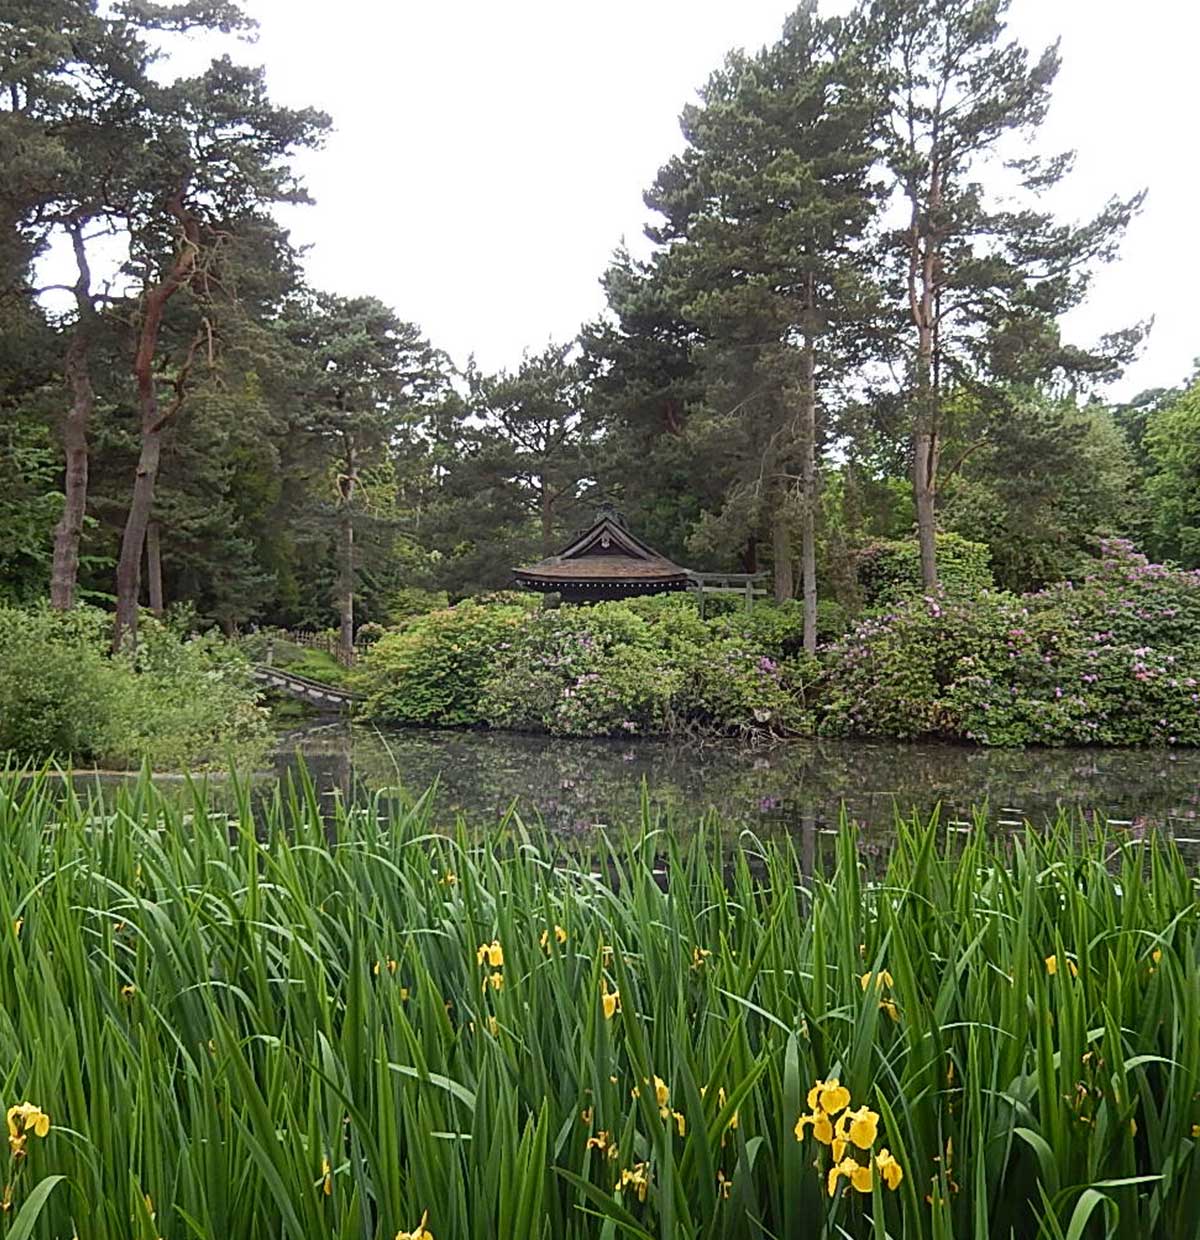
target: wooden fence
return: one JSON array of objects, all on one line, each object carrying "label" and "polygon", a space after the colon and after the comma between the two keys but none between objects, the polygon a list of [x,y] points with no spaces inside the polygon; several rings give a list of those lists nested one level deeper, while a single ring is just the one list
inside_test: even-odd
[{"label": "wooden fence", "polygon": [[744,598],[746,612],[752,611],[755,599],[767,597],[769,592],[765,584],[770,576],[766,572],[750,573],[711,573],[689,572],[689,588],[696,593],[700,615],[704,617],[706,595],[739,595]]}]

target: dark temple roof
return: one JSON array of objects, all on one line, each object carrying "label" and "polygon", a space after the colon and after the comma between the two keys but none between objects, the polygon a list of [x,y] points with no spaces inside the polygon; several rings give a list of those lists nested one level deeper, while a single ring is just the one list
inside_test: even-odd
[{"label": "dark temple roof", "polygon": [[532,565],[513,570],[518,583],[527,588],[546,591],[558,590],[565,586],[628,589],[633,592],[661,589],[681,589],[687,586],[688,571],[665,558],[633,535],[611,508],[604,508],[595,523],[558,554]]}]

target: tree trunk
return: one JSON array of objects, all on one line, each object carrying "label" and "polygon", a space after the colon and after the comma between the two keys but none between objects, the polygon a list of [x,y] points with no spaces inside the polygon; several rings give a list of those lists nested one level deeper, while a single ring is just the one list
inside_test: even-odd
[{"label": "tree trunk", "polygon": [[939,584],[936,557],[936,482],[940,448],[936,431],[932,429],[918,429],[913,441],[913,479],[917,518],[917,527],[923,588],[930,593],[937,591]]},{"label": "tree trunk", "polygon": [[55,528],[50,583],[51,606],[60,610],[70,610],[75,604],[81,536],[86,513],[89,471],[88,428],[94,407],[94,393],[90,376],[90,352],[95,314],[90,287],[91,279],[81,224],[77,223],[70,229],[78,271],[75,293],[78,316],[65,358],[64,369],[72,394],[72,403],[64,421],[62,433],[65,463],[63,512]]},{"label": "tree trunk", "polygon": [[125,645],[136,646],[141,563],[146,532],[152,511],[163,429],[181,408],[187,378],[200,337],[196,338],[175,382],[175,397],[165,415],[160,409],[153,368],[164,312],[169,300],[193,273],[199,242],[199,222],[184,208],[182,188],[166,205],[178,223],[182,234],[180,247],[165,278],[145,292],[143,315],[133,367],[141,410],[141,446],[131,502],[123,533],[116,574],[117,600],[113,645],[115,651]]},{"label": "tree trunk", "polygon": [[778,603],[794,598],[795,591],[792,557],[792,542],[786,507],[786,492],[782,487],[778,490],[772,521],[772,543],[774,587],[774,597]]},{"label": "tree trunk", "polygon": [[146,562],[148,582],[148,597],[150,610],[155,616],[162,617],[164,610],[160,540],[160,528],[157,521],[150,521],[146,533]]},{"label": "tree trunk", "polygon": [[553,536],[553,512],[552,497],[547,480],[544,475],[540,480],[540,509],[542,552],[543,556],[548,558],[554,554],[555,548]]},{"label": "tree trunk", "polygon": [[[802,504],[801,549],[801,569],[803,600],[803,648],[810,653],[815,653],[817,641],[817,600],[815,535],[817,496],[816,479],[816,422],[815,347],[811,334],[806,339],[803,360],[804,385],[802,397],[802,449],[801,472]],[[813,279],[809,275],[810,309],[813,293]]]},{"label": "tree trunk", "polygon": [[921,231],[923,216],[935,218],[942,207],[941,175],[936,159],[931,170],[927,210],[923,212],[914,190],[909,240],[909,296],[912,319],[917,330],[918,344],[915,373],[915,394],[912,475],[923,588],[929,593],[938,589],[936,554],[936,500],[937,474],[940,451],[939,418],[935,347],[937,324],[937,247],[934,237]]},{"label": "tree trunk", "polygon": [[357,481],[355,456],[353,443],[347,435],[346,443],[345,472],[339,482],[340,500],[339,529],[339,585],[338,589],[339,621],[338,660],[345,667],[353,666],[354,659],[354,602],[355,584],[354,561],[354,530],[352,506]]},{"label": "tree trunk", "polygon": [[138,611],[141,588],[141,566],[145,538],[153,506],[155,485],[161,453],[161,430],[143,432],[132,497],[123,533],[116,574],[117,604],[114,649],[136,646]]}]

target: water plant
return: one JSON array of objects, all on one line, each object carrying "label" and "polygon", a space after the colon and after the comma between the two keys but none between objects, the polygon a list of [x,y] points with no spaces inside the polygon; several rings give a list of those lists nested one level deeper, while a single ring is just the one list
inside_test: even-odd
[{"label": "water plant", "polygon": [[182,801],[141,782],[107,804],[44,777],[0,776],[0,1064],[11,1145],[0,1234],[101,1239],[416,1237],[427,1240],[756,1237],[1138,1237],[1192,1236],[1200,1184],[1200,909],[1195,878],[1172,841],[1066,820],[1010,837],[901,821],[888,859],[866,862],[848,825],[815,867],[786,841],[724,836],[714,820],[680,838],[649,816],[623,833],[557,840],[509,816],[485,829],[437,831],[436,799],[325,808],[304,782],[220,811],[198,786]]}]

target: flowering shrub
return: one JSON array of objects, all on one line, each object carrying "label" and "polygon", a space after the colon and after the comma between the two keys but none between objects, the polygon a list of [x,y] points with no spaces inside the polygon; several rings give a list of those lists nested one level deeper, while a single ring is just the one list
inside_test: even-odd
[{"label": "flowering shrub", "polygon": [[1123,540],[1109,540],[1102,545],[1098,569],[1081,583],[1066,582],[1025,597],[985,591],[969,601],[923,596],[898,605],[889,613],[862,622],[829,651],[820,730],[835,735],[939,736],[996,745],[1101,743],[1106,744],[1200,744],[1200,572],[1181,572],[1149,562]]},{"label": "flowering shrub", "polygon": [[532,616],[505,648],[497,650],[494,667],[484,686],[483,715],[493,726],[542,731],[563,735],[646,734],[671,730],[671,701],[680,684],[681,673],[670,651],[656,648],[651,638],[652,627],[621,603],[587,608],[564,607]]},{"label": "flowering shrub", "polygon": [[735,638],[721,636],[702,649],[693,666],[678,709],[705,729],[722,732],[747,732],[759,729],[783,734],[811,731],[811,723],[804,709],[803,685],[816,678],[814,670],[803,658],[782,659],[763,653],[763,648]]},{"label": "flowering shrub", "polygon": [[381,639],[364,660],[358,679],[368,692],[367,713],[391,721],[455,724],[485,722],[493,726],[579,736],[637,736],[695,729],[721,733],[768,731],[783,735],[809,726],[797,688],[815,678],[809,662],[783,653],[799,645],[798,630],[790,636],[785,623],[748,616],[702,620],[690,598],[660,596],[584,607],[565,606],[548,610],[467,604],[429,616]]},{"label": "flowering shrub", "polygon": [[564,607],[532,617],[506,652],[502,651],[485,689],[485,713],[493,725],[539,730],[565,735],[634,735],[670,732],[688,728],[724,733],[753,731],[795,732],[801,721],[797,697],[790,689],[789,668],[770,654],[747,633],[736,637],[725,623],[701,621],[691,600],[674,598],[602,604],[585,608]]}]

